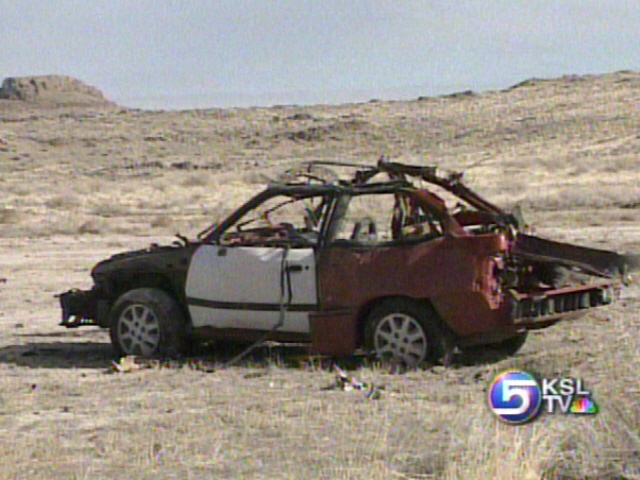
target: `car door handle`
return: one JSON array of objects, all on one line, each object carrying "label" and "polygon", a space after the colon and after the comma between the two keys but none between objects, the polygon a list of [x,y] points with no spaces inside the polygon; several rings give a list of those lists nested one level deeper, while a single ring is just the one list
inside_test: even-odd
[{"label": "car door handle", "polygon": [[285,268],[288,272],[292,272],[293,273],[298,272],[302,272],[303,270],[303,266],[299,264],[288,264]]}]

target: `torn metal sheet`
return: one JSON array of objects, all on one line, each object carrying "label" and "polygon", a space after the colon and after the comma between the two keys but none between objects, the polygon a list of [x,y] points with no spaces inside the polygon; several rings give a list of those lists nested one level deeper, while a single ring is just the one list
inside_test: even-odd
[{"label": "torn metal sheet", "polygon": [[554,262],[571,267],[576,267],[593,274],[605,277],[623,276],[632,271],[636,271],[640,266],[640,257],[636,255],[623,255],[615,252],[564,243],[524,234],[519,234],[512,252],[529,258],[549,262]]}]

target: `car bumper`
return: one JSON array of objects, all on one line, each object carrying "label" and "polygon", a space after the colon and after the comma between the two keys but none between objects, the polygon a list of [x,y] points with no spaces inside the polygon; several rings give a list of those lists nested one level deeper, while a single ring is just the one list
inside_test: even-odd
[{"label": "car bumper", "polygon": [[58,295],[62,312],[62,316],[60,325],[69,328],[75,328],[80,326],[97,325],[99,300],[98,290],[95,287],[90,290],[83,290],[73,289]]},{"label": "car bumper", "polygon": [[619,293],[619,285],[614,282],[601,282],[591,284],[544,291],[532,293],[512,293],[511,318],[516,326],[527,329],[535,329],[560,320],[574,318],[580,316],[590,309],[611,304]]}]

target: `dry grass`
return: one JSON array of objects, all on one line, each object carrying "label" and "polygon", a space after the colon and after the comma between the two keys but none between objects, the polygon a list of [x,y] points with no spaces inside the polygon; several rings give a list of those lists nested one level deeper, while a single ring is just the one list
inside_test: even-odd
[{"label": "dry grass", "polygon": [[[640,345],[637,286],[629,289],[629,298],[581,320],[535,333],[517,358],[495,362],[389,375],[380,367],[360,365],[353,375],[385,387],[379,400],[368,401],[361,393],[324,390],[334,376],[317,358],[299,366],[290,353],[267,348],[240,366],[208,372],[182,365],[123,374],[104,374],[112,355],[106,333],[94,330],[62,331],[55,326],[59,312],[54,294],[71,287],[88,288],[90,266],[108,255],[154,242],[170,242],[176,230],[192,235],[248,198],[281,168],[301,160],[324,158],[372,162],[384,153],[401,162],[437,164],[445,169],[467,169],[466,180],[502,206],[519,203],[543,235],[600,247],[638,252],[640,208],[640,138],[637,133],[640,86],[638,74],[621,73],[582,80],[560,79],[501,92],[406,102],[380,102],[357,105],[156,112],[122,110],[2,108],[3,139],[8,145],[0,151],[0,185],[4,193],[0,215],[0,316],[0,478],[166,478],[487,479],[640,479]],[[514,366],[546,374],[584,377],[602,411],[596,418],[548,416],[522,428],[501,425],[485,405],[486,384],[495,373]],[[217,366],[232,354],[213,349],[199,357]]]},{"label": "dry grass", "polygon": [[[498,424],[485,407],[483,389],[493,372],[516,365],[547,364],[545,343],[559,342],[567,332],[556,331],[534,340],[521,359],[449,370],[421,371],[398,376],[371,367],[353,372],[358,378],[384,386],[380,400],[367,400],[360,391],[324,390],[334,377],[325,369],[287,367],[266,349],[254,364],[208,372],[183,366],[109,375],[105,373],[109,351],[103,335],[91,332],[59,342],[46,342],[47,333],[30,338],[27,345],[3,348],[2,404],[5,452],[0,463],[4,478],[297,478],[507,478],[511,479],[628,478],[640,474],[637,407],[629,395],[637,386],[637,343],[618,356],[636,369],[627,369],[623,378],[598,379],[599,375],[620,371],[617,362],[606,363],[612,349],[609,345],[588,360],[593,366],[571,365],[571,348],[566,348],[547,362],[589,381],[603,412],[597,418],[546,417],[522,428]],[[594,329],[592,319],[571,333],[578,337]]]}]

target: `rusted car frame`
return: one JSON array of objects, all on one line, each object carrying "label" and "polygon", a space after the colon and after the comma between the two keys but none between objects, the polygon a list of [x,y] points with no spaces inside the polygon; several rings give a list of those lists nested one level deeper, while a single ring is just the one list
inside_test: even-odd
[{"label": "rusted car frame", "polygon": [[[310,342],[310,352],[345,356],[360,349],[393,356],[409,364],[441,359],[454,348],[485,344],[502,345],[513,353],[521,346],[528,330],[547,327],[612,302],[617,288],[638,265],[637,257],[547,240],[531,235],[519,214],[505,211],[482,198],[463,183],[461,174],[438,175],[436,168],[405,165],[382,160],[371,166],[340,162],[311,162],[289,174],[286,182],[275,182],[222,221],[203,231],[194,242],[181,237],[175,245],[122,254],[99,263],[92,271],[95,286],[89,291],[70,290],[60,296],[65,327],[96,325],[110,329],[117,353],[172,354],[180,351],[187,337]],[[360,199],[376,202],[378,198],[392,199],[388,217],[352,219],[351,208]],[[275,222],[271,219],[291,205],[304,207],[304,223]],[[432,188],[439,188],[460,200],[466,207],[452,212]],[[351,170],[347,179],[316,173],[326,167]],[[345,234],[344,222],[354,222]],[[429,186],[416,186],[416,180]],[[277,199],[273,207],[264,206]]]}]

